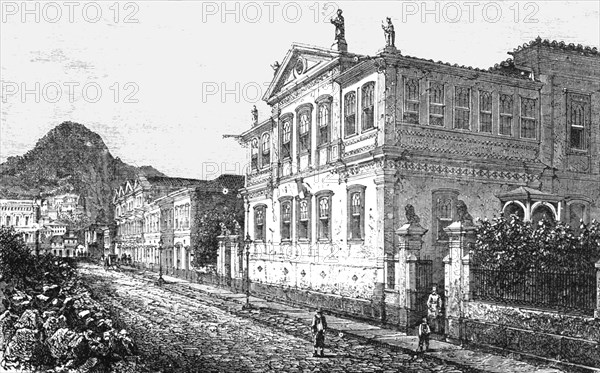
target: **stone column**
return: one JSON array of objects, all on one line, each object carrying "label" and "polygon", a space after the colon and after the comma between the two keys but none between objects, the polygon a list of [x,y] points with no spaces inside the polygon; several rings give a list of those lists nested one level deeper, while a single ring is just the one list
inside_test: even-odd
[{"label": "stone column", "polygon": [[600,261],[599,259],[596,263],[596,311],[594,311],[594,318],[599,319],[600,319]]},{"label": "stone column", "polygon": [[445,270],[445,288],[446,331],[447,337],[451,340],[459,341],[463,338],[462,327],[462,321],[464,314],[464,302],[469,299],[468,291],[470,291],[468,272],[469,265],[463,266],[463,258],[469,263],[469,256],[464,257],[468,251],[468,247],[470,243],[474,242],[474,233],[475,227],[465,225],[461,222],[455,222],[443,230],[448,233],[449,240],[449,254],[444,258]]}]

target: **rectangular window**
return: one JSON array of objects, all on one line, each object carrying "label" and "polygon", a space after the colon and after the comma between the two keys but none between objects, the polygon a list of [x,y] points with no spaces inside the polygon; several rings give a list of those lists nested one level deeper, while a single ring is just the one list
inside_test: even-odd
[{"label": "rectangular window", "polygon": [[492,133],[492,96],[491,92],[484,91],[480,91],[479,101],[480,113],[479,117],[480,119],[480,132],[488,133]]},{"label": "rectangular window", "polygon": [[589,128],[591,127],[590,118],[590,109],[591,99],[589,95],[585,95],[573,93],[567,93],[567,122],[569,133],[567,134],[569,146],[571,150],[580,151],[588,151],[588,138]]},{"label": "rectangular window", "polygon": [[356,93],[352,91],[347,93],[344,98],[344,112],[345,134],[346,136],[350,136],[356,134]]},{"label": "rectangular window", "polygon": [[297,231],[299,241],[310,241],[310,202],[308,198],[306,198],[298,201],[298,218]]},{"label": "rectangular window", "polygon": [[521,138],[534,139],[536,138],[536,116],[535,112],[536,106],[536,100],[527,98],[521,98],[521,112],[520,116],[521,124]]},{"label": "rectangular window", "polygon": [[440,83],[431,82],[429,90],[429,124],[436,126],[444,126],[444,85]]},{"label": "rectangular window", "polygon": [[415,124],[419,124],[419,107],[420,103],[419,80],[416,78],[405,78],[405,94],[404,113],[403,118],[405,122]]},{"label": "rectangular window", "polygon": [[457,129],[470,130],[470,88],[462,87],[455,87],[454,107],[455,111],[454,122],[454,128]]},{"label": "rectangular window", "polygon": [[499,134],[502,135],[511,136],[512,132],[513,105],[513,95],[500,94],[500,119]]},{"label": "rectangular window", "polygon": [[281,241],[287,241],[291,240],[291,218],[292,220],[291,201],[285,201],[281,203]]},{"label": "rectangular window", "polygon": [[366,130],[370,129],[374,127],[374,96],[375,82],[370,82],[365,84],[362,88],[361,96],[362,106],[362,129]]}]

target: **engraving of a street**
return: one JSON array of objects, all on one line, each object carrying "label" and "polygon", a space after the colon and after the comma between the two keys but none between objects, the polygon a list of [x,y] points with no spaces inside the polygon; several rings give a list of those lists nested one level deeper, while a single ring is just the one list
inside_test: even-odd
[{"label": "engraving of a street", "polygon": [[600,372],[600,3],[595,1],[364,1],[318,1],[0,0],[0,372],[109,373],[230,372],[527,373]]}]

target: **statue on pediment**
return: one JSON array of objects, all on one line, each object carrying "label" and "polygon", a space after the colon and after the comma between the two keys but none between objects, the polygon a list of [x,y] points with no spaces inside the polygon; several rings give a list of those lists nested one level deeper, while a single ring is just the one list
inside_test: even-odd
[{"label": "statue on pediment", "polygon": [[258,123],[258,111],[255,104],[254,106],[253,104],[253,109],[251,110],[252,118],[252,123],[253,125],[257,125]]},{"label": "statue on pediment", "polygon": [[271,66],[274,71],[274,74],[278,74],[277,73],[280,67],[280,63],[277,61],[275,61]]},{"label": "statue on pediment", "polygon": [[344,18],[342,15],[343,10],[339,9],[337,11],[337,17],[334,19],[330,19],[330,22],[335,25],[335,40],[338,41],[345,41],[345,23]]},{"label": "statue on pediment", "polygon": [[384,34],[386,41],[386,47],[390,47],[395,48],[395,34],[394,27],[393,25],[390,17],[386,17],[387,24],[382,24],[382,29],[384,30]]}]

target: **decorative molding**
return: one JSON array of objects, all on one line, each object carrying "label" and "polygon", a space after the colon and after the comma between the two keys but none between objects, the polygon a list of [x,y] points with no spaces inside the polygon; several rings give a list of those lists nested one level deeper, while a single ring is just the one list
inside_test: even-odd
[{"label": "decorative molding", "polygon": [[533,161],[537,159],[537,154],[539,150],[539,145],[535,143],[524,142],[516,139],[490,138],[485,138],[475,133],[470,136],[463,133],[455,133],[427,128],[402,128],[397,131],[400,135],[400,145],[403,149],[433,153],[475,157],[484,159],[489,158],[514,161]]},{"label": "decorative molding", "polygon": [[279,100],[279,105],[283,107],[300,97],[309,91],[316,86],[324,82],[324,81],[332,79],[335,75],[339,74],[340,70],[339,65],[330,70],[316,77],[310,81],[304,84],[297,89],[289,93]]}]

